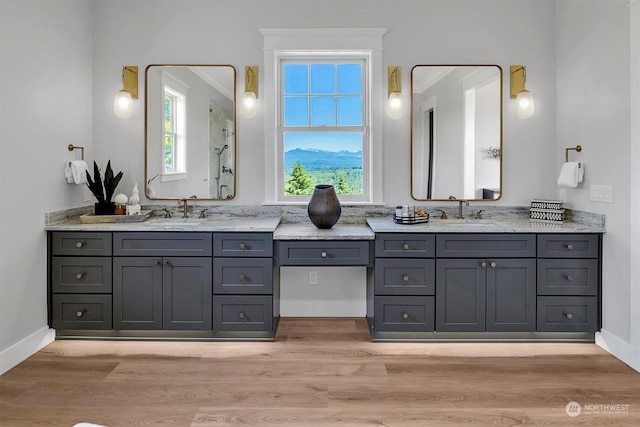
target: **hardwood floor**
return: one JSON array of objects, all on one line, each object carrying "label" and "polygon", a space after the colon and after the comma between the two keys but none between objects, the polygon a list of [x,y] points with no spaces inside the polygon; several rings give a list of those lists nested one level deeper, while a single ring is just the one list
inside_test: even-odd
[{"label": "hardwood floor", "polygon": [[[283,318],[276,342],[232,342],[56,341],[0,377],[0,426],[71,426],[82,421],[111,426],[368,426],[521,425],[578,425],[611,426],[640,425],[640,374],[593,344],[525,343],[370,343],[364,319]],[[566,407],[573,400],[581,406],[579,416],[567,416]]]}]

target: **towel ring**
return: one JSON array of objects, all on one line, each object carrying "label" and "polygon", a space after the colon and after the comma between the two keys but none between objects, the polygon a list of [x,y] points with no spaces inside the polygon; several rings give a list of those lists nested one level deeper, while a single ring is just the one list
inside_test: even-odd
[{"label": "towel ring", "polygon": [[568,162],[569,160],[569,152],[570,150],[574,150],[581,153],[582,149],[581,145],[577,145],[576,147],[570,148],[566,148],[565,151],[565,162]]},{"label": "towel ring", "polygon": [[[74,146],[73,144],[69,144],[67,148],[68,148],[68,151],[72,151],[76,149],[80,149],[81,151],[81,160],[84,160],[84,147],[80,146]],[[69,167],[71,164],[71,162],[69,162]]]}]

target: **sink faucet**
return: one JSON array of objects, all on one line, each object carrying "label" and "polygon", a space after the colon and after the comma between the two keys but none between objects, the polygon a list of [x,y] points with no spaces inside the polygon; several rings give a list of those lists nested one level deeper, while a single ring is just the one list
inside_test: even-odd
[{"label": "sink faucet", "polygon": [[183,203],[184,204],[183,211],[183,218],[187,218],[189,217],[188,212],[188,198],[182,198],[184,199],[180,199],[178,202],[179,205]]},{"label": "sink faucet", "polygon": [[451,195],[450,197],[449,195],[449,200],[456,201],[459,203],[459,213],[458,218],[460,219],[464,219],[463,212],[463,204],[466,204],[464,205],[469,206],[469,202],[466,200],[461,199],[457,199],[455,196]]}]

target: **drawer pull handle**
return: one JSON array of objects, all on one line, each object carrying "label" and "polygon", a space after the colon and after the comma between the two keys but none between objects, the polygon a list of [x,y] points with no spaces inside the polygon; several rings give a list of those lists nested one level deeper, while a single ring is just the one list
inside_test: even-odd
[{"label": "drawer pull handle", "polygon": [[246,247],[245,243],[240,243],[239,245],[240,249],[245,249]]},{"label": "drawer pull handle", "polygon": [[409,249],[409,245],[408,243],[404,243],[402,247],[403,247],[403,250],[407,250]]},{"label": "drawer pull handle", "polygon": [[322,251],[321,253],[321,257],[324,258],[328,257],[327,256],[327,252],[326,251]]},{"label": "drawer pull handle", "polygon": [[482,268],[486,268],[487,267],[487,263],[486,262],[482,262],[481,265]]},{"label": "drawer pull handle", "polygon": [[494,262],[490,263],[491,268],[496,268],[496,264],[497,263]]},{"label": "drawer pull handle", "polygon": [[76,276],[75,276],[77,280],[81,280],[85,275],[84,273],[77,273]]},{"label": "drawer pull handle", "polygon": [[573,276],[569,275],[565,278],[569,281],[572,281],[573,280]]},{"label": "drawer pull handle", "polygon": [[405,312],[402,313],[402,318],[404,319],[408,319],[409,315]]},{"label": "drawer pull handle", "polygon": [[572,319],[572,317],[573,317],[571,313],[565,313],[566,318],[568,319]]},{"label": "drawer pull handle", "polygon": [[240,312],[239,317],[241,319],[245,319],[245,317],[246,317],[244,312]]},{"label": "drawer pull handle", "polygon": [[78,248],[82,248],[84,246],[84,242],[79,241],[76,243],[76,247]]},{"label": "drawer pull handle", "polygon": [[240,274],[239,276],[239,280],[243,281],[245,280],[245,276],[244,274]]},{"label": "drawer pull handle", "polygon": [[575,247],[571,244],[568,244],[567,247],[568,250],[573,250],[574,248]]},{"label": "drawer pull handle", "polygon": [[83,316],[86,311],[86,309],[83,309],[78,311],[77,310],[76,315],[79,319],[80,318]]},{"label": "drawer pull handle", "polygon": [[408,282],[409,280],[409,276],[407,275],[403,275],[403,280],[404,282]]}]

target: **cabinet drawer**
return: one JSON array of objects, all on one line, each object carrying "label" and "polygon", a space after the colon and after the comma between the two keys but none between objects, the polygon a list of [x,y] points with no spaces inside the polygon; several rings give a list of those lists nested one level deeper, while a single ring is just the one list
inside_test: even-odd
[{"label": "cabinet drawer", "polygon": [[375,296],[375,331],[414,332],[430,332],[434,331],[434,297],[430,296]]},{"label": "cabinet drawer", "polygon": [[110,257],[52,257],[52,291],[55,293],[111,293],[112,289],[112,262]]},{"label": "cabinet drawer", "polygon": [[112,295],[54,294],[52,298],[52,327],[56,329],[112,329]]},{"label": "cabinet drawer", "polygon": [[114,255],[119,256],[211,256],[212,252],[212,233],[174,232],[122,232],[113,234]]},{"label": "cabinet drawer", "polygon": [[273,258],[214,258],[213,271],[213,277],[214,283],[213,290],[214,294],[271,294],[273,290]]},{"label": "cabinet drawer", "polygon": [[598,242],[599,244],[599,236],[594,234],[546,234],[538,236],[538,258],[597,258],[599,253]]},{"label": "cabinet drawer", "polygon": [[112,242],[111,233],[97,232],[52,232],[51,239],[51,251],[52,255],[94,256],[111,256],[112,252]]},{"label": "cabinet drawer", "polygon": [[537,266],[537,275],[538,279],[537,290],[538,295],[597,295],[598,291],[598,284],[599,276],[597,259],[539,259]]},{"label": "cabinet drawer", "polygon": [[272,233],[216,233],[213,238],[214,256],[219,257],[273,257],[273,242]]},{"label": "cabinet drawer", "polygon": [[536,257],[536,236],[533,234],[482,234],[438,234],[436,237],[436,249],[437,257],[452,258],[497,257],[506,257],[510,258],[525,257]]},{"label": "cabinet drawer", "polygon": [[271,331],[273,323],[273,302],[271,296],[216,296],[213,297],[213,329],[217,331]]},{"label": "cabinet drawer", "polygon": [[598,320],[597,297],[537,297],[537,330],[543,332],[595,332],[598,328]]},{"label": "cabinet drawer", "polygon": [[329,266],[365,266],[370,265],[370,245],[369,241],[342,241],[321,240],[317,241],[278,241],[279,265]]},{"label": "cabinet drawer", "polygon": [[422,257],[435,257],[435,235],[431,234],[395,233],[386,233],[384,234],[376,234],[375,245],[375,257],[407,257],[411,258]]},{"label": "cabinet drawer", "polygon": [[375,295],[435,295],[435,259],[377,259],[375,265]]}]

